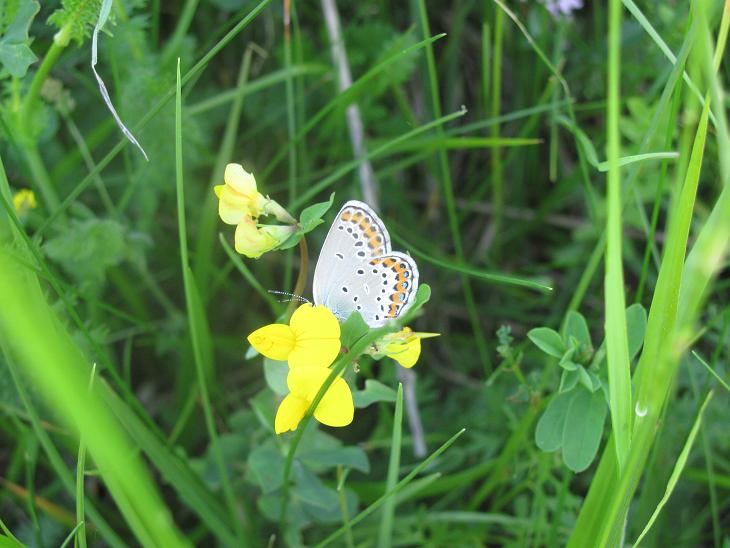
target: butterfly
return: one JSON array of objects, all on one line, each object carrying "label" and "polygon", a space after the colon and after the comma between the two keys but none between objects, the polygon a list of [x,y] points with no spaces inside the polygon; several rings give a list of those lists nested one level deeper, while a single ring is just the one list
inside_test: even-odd
[{"label": "butterfly", "polygon": [[338,319],[344,320],[354,311],[358,311],[369,326],[378,327],[399,316],[407,310],[415,298],[419,275],[415,261],[407,254],[391,250],[390,236],[382,221],[368,205],[356,200],[349,200],[339,211],[326,237],[315,268],[313,287],[314,304],[322,304],[332,311]]}]

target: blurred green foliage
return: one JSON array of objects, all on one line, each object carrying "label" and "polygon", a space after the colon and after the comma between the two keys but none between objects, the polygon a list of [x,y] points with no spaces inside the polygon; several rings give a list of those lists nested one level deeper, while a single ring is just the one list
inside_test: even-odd
[{"label": "blurred green foliage", "polygon": [[[308,424],[292,461],[288,491],[282,485],[294,435],[274,436],[273,416],[286,387],[286,365],[252,356],[245,335],[277,319],[288,307],[265,291],[293,291],[299,255],[297,248],[246,261],[232,260],[219,241],[232,242],[231,230],[218,221],[213,186],[222,183],[222,164],[238,161],[255,174],[260,188],[303,220],[312,268],[334,210],[348,198],[362,198],[362,185],[347,123],[347,108],[357,103],[376,182],[382,215],[397,248],[412,252],[433,294],[411,326],[443,336],[424,341],[414,392],[429,455],[465,427],[466,432],[421,471],[410,421],[404,421],[398,480],[418,471],[395,495],[392,546],[563,546],[569,541],[603,455],[613,451],[607,393],[602,263],[605,225],[607,7],[595,1],[567,16],[553,17],[543,2],[508,3],[534,43],[492,2],[424,3],[433,41],[425,44],[418,1],[339,3],[342,32],[355,90],[340,91],[321,3],[221,0],[173,2],[117,0],[99,42],[99,68],[120,115],[150,155],[148,163],[119,133],[89,71],[90,36],[102,2],[7,0],[0,7],[0,188],[5,207],[19,188],[33,188],[40,205],[12,224],[7,208],[0,208],[3,280],[37,277],[38,293],[26,309],[54,326],[47,334],[26,333],[30,347],[60,338],[75,348],[69,371],[83,395],[94,362],[99,382],[85,409],[109,420],[111,437],[139,449],[117,457],[149,478],[149,508],[169,514],[182,538],[194,545],[263,545],[273,536],[284,545],[314,545],[337,532],[333,545],[373,546],[381,528],[381,506],[349,529],[347,524],[386,493],[397,386],[396,362],[363,357],[344,371],[354,390],[356,421],[344,430]],[[85,503],[87,544],[121,546],[144,542],[132,517],[112,497],[121,491],[100,475],[105,464],[87,457],[83,498],[74,483],[80,428],[34,377],[27,357],[3,329],[0,333],[0,518],[25,546],[59,546],[76,525],[77,505]],[[637,18],[624,11],[621,27],[621,157],[651,154],[623,165],[623,264],[628,306],[626,314],[632,369],[639,358],[672,216],[688,166],[701,106],[682,78],[661,100],[673,67]],[[642,546],[723,546],[730,541],[730,440],[727,435],[727,393],[719,389],[706,409],[682,474]],[[626,542],[634,542],[657,506],[708,391],[718,383],[689,352],[681,358],[626,525]],[[217,442],[206,431],[180,259],[175,175],[175,68],[179,57],[183,76],[181,129],[187,230],[196,295],[194,325],[203,332],[203,354]],[[720,275],[686,340],[721,378],[730,379],[728,278]],[[687,41],[686,71],[703,95],[712,83],[702,72],[693,45],[689,2],[638,3],[644,15],[679,59]],[[722,125],[711,120],[689,239],[694,243],[724,186]],[[463,259],[458,258],[441,187],[441,152],[453,184]],[[431,103],[437,91],[442,113],[454,120],[391,146],[384,146],[439,118]],[[472,321],[460,276],[469,276],[478,318]],[[722,2],[709,2],[712,37],[717,40]],[[493,93],[492,68],[498,55],[502,66],[498,98]],[[429,82],[428,48],[436,55],[437,89]],[[236,507],[228,507],[222,475],[229,477]],[[536,46],[559,71],[567,91],[536,52]],[[716,81],[728,82],[729,67],[722,65]],[[486,342],[487,362],[477,350],[480,336]],[[494,201],[495,184],[503,189],[503,201]],[[213,51],[200,71],[188,72]],[[715,259],[727,272],[727,255]],[[286,520],[279,514],[286,495]]]}]

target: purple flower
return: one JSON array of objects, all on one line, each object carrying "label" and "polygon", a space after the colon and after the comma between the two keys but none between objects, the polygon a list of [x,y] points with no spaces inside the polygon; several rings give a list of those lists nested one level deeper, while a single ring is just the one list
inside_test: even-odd
[{"label": "purple flower", "polygon": [[561,16],[570,16],[573,11],[583,7],[583,0],[545,0],[545,6],[554,18],[557,18]]}]

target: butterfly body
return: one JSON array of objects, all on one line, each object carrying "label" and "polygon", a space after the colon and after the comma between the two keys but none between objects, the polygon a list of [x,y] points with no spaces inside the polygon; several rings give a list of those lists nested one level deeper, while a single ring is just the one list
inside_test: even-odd
[{"label": "butterfly body", "polygon": [[337,215],[327,235],[315,269],[313,290],[314,304],[324,304],[342,321],[357,310],[371,327],[378,327],[401,315],[413,302],[418,284],[418,271],[415,261],[407,254],[392,251],[390,237],[382,221],[367,204],[354,200],[345,203]]}]

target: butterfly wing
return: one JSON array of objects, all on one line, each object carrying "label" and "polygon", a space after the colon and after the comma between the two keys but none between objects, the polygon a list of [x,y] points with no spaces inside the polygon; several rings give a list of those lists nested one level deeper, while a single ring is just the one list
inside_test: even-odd
[{"label": "butterfly wing", "polygon": [[313,291],[315,304],[325,304],[339,319],[344,320],[353,311],[358,310],[370,326],[379,326],[402,313],[412,301],[418,281],[418,272],[414,260],[407,255],[390,251],[390,237],[383,223],[367,204],[356,200],[346,202],[337,215],[326,238],[315,269]]}]

